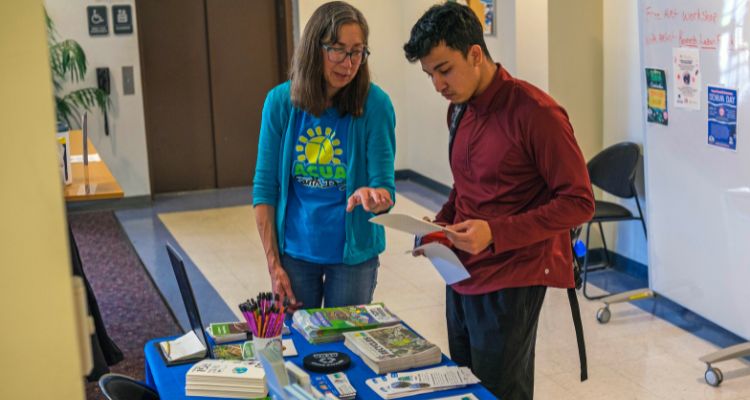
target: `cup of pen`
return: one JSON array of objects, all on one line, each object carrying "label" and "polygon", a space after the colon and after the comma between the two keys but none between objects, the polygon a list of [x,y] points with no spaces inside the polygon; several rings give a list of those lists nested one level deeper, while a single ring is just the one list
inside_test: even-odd
[{"label": "cup of pen", "polygon": [[256,354],[261,350],[272,346],[277,348],[283,355],[282,336],[282,332],[285,313],[285,305],[278,301],[278,297],[269,292],[262,292],[254,299],[249,299],[238,306],[241,311],[253,336],[253,346]]}]

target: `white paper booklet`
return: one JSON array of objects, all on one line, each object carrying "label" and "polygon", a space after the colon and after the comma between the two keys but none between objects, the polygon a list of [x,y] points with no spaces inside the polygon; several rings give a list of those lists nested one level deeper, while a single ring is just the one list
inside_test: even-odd
[{"label": "white paper booklet", "polygon": [[388,213],[376,216],[370,219],[370,222],[411,234],[418,235],[423,235],[439,231],[447,231],[444,227],[431,222],[416,218],[408,215],[395,213]]},{"label": "white paper booklet", "polygon": [[466,394],[451,396],[443,397],[433,400],[480,400],[472,393],[466,393]]},{"label": "white paper booklet", "polygon": [[292,339],[283,339],[282,342],[283,357],[288,357],[297,356],[298,352],[296,348]]},{"label": "white paper booklet", "polygon": [[470,277],[469,273],[453,251],[446,246],[437,242],[432,242],[416,248],[410,252],[421,250],[430,261],[448,285],[462,281]]},{"label": "white paper booklet", "polygon": [[443,366],[423,370],[408,372],[393,373],[373,378],[366,380],[366,384],[376,393],[381,397],[385,399],[390,399],[461,387],[480,382],[467,367],[447,366]]},{"label": "white paper booklet", "polygon": [[200,383],[223,384],[226,386],[265,386],[265,373],[263,367],[256,361],[222,360],[206,359],[199,362],[192,366],[186,375],[186,379],[187,383]]},{"label": "white paper booklet", "polygon": [[204,345],[200,341],[193,330],[174,340],[160,342],[159,344],[164,355],[167,359],[168,362],[187,359],[199,356],[201,357],[205,355],[206,349]]}]

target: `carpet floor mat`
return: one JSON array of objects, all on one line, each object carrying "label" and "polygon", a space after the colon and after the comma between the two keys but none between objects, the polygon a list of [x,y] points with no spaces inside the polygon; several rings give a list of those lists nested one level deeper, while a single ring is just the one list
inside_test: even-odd
[{"label": "carpet floor mat", "polygon": [[[181,330],[153,283],[113,213],[109,211],[74,213],[67,216],[78,247],[84,271],[95,295],[108,334],[122,351],[124,356],[122,361],[111,367],[111,372],[127,375],[139,380],[144,380],[144,361],[143,348],[145,343],[153,338],[179,334]],[[85,384],[87,399],[100,399],[104,398],[95,382]]]}]

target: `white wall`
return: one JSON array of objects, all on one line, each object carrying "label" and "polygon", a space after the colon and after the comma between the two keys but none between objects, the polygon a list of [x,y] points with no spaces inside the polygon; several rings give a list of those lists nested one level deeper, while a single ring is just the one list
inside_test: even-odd
[{"label": "white wall", "polygon": [[[150,189],[141,81],[140,62],[137,31],[137,14],[133,0],[100,0],[96,1],[78,0],[45,0],[45,6],[50,17],[55,25],[59,40],[74,39],[82,46],[88,58],[88,71],[84,81],[75,85],[79,87],[96,86],[96,67],[110,67],[112,109],[109,113],[110,136],[105,136],[103,117],[99,111],[91,112],[89,121],[90,135],[93,143],[119,183],[127,197],[146,195],[150,194]],[[110,34],[106,36],[89,36],[88,32],[86,7],[91,5],[96,6],[107,6]],[[113,5],[131,5],[134,21],[133,34],[115,35],[113,29],[111,7]],[[123,88],[121,72],[123,66],[133,66],[135,94],[126,96],[122,92]]]},{"label": "white wall", "polygon": [[[643,113],[640,88],[641,84],[641,75],[638,36],[637,1],[604,1],[603,13],[604,17],[604,98],[604,118],[603,143],[604,147],[623,141],[630,141],[640,144],[644,143],[643,122]],[[647,264],[647,248],[642,228],[639,222],[618,223],[618,229],[608,238],[608,243],[615,243],[613,250],[619,254],[643,264]],[[622,203],[636,212],[635,201],[627,201]],[[644,206],[642,185],[639,184],[641,193],[641,205]]]}]

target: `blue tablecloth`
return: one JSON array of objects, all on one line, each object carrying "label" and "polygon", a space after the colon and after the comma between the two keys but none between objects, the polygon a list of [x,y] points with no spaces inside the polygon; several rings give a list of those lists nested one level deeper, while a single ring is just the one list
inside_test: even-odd
[{"label": "blue tablecloth", "polygon": [[[210,399],[206,397],[189,397],[185,395],[185,375],[193,363],[167,367],[157,347],[157,343],[174,337],[155,339],[147,342],[144,349],[145,361],[146,383],[158,391],[163,400],[198,399]],[[346,353],[351,357],[352,362],[350,368],[345,371],[350,381],[356,389],[358,399],[382,399],[366,385],[365,380],[377,376],[358,356],[354,354],[340,342],[314,345],[309,343],[297,332],[293,330],[291,336],[298,351],[299,355],[294,357],[285,357],[285,361],[292,361],[302,368],[302,359],[308,354],[323,351],[338,351]],[[431,399],[471,393],[481,399],[496,399],[486,388],[478,384],[462,388],[407,397],[410,399]],[[456,365],[449,359],[443,355],[441,365]],[[320,375],[308,371],[311,376]]]}]

